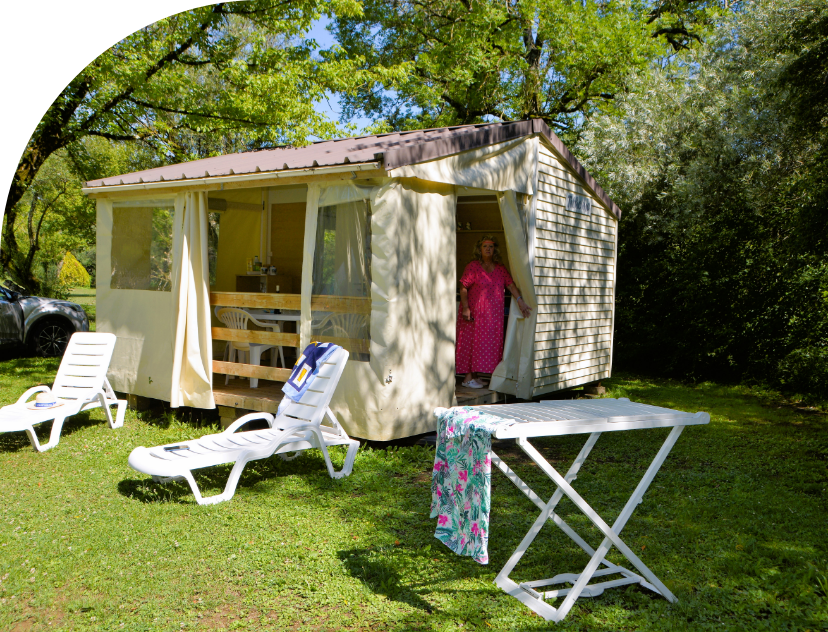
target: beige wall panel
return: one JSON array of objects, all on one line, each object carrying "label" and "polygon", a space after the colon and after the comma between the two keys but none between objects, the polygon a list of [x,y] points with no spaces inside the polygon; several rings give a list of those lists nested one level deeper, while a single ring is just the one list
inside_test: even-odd
[{"label": "beige wall panel", "polygon": [[556,277],[548,276],[538,276],[536,279],[536,286],[547,286],[560,288],[563,293],[570,291],[576,291],[579,289],[605,289],[612,290],[615,282],[611,279],[570,278],[563,276]]},{"label": "beige wall panel", "polygon": [[[558,268],[551,268],[536,266],[536,276],[538,279],[545,278],[556,279],[562,283],[567,280],[573,284],[577,284],[581,281],[605,281],[612,284],[615,278],[614,271],[600,268],[597,270],[581,270]],[[543,284],[539,280],[538,284]]]},{"label": "beige wall panel", "polygon": [[611,326],[603,324],[601,320],[589,320],[581,321],[574,320],[569,320],[561,322],[550,322],[538,323],[536,328],[538,340],[551,339],[558,337],[568,337],[593,334],[607,334],[611,333]]},{"label": "beige wall panel", "polygon": [[588,254],[575,253],[571,252],[567,249],[560,249],[536,247],[536,258],[541,259],[546,258],[552,260],[562,260],[603,265],[608,267],[612,266],[613,262],[612,258]]},{"label": "beige wall panel", "polygon": [[578,352],[560,352],[555,355],[549,356],[557,361],[559,367],[571,367],[578,363],[596,360],[608,362],[609,355],[608,346],[601,349],[588,349]]},{"label": "beige wall panel", "polygon": [[542,368],[537,367],[535,371],[536,377],[536,382],[547,383],[552,383],[556,381],[563,381],[577,377],[583,377],[598,372],[609,370],[609,357],[608,355],[601,359],[590,360],[583,362],[575,363],[571,366],[556,366]]},{"label": "beige wall panel", "polygon": [[608,297],[603,301],[599,300],[594,296],[550,296],[538,295],[538,303],[541,305],[566,305],[570,310],[574,304],[580,306],[578,311],[592,307],[600,307],[604,310],[612,309],[612,298]]},{"label": "beige wall panel", "polygon": [[[568,311],[561,313],[551,311],[538,318],[538,323],[568,323],[589,322],[593,320],[601,321],[611,319],[612,311],[608,310],[594,309],[595,306],[589,306],[594,311],[587,311],[587,308],[576,312]],[[549,305],[547,308],[551,310],[555,306]]]},{"label": "beige wall panel", "polygon": [[545,222],[539,222],[535,225],[543,230],[547,238],[561,243],[582,244],[586,241],[594,244],[598,247],[607,248],[612,252],[614,249],[614,239],[609,233],[602,233],[595,231],[589,231],[567,228],[558,225]]},{"label": "beige wall panel", "polygon": [[536,385],[535,394],[540,395],[553,392],[560,390],[576,387],[583,384],[586,384],[611,377],[611,372],[607,370],[602,371],[575,378],[568,379],[559,382],[545,383],[540,385]]},{"label": "beige wall panel", "polygon": [[561,259],[544,259],[536,261],[536,268],[543,268],[547,270],[553,270],[559,273],[566,273],[573,270],[592,272],[601,272],[610,274],[614,272],[614,261],[613,266],[609,266],[604,262],[597,264],[592,264],[584,262],[573,261],[569,261]]},{"label": "beige wall panel", "polygon": [[[559,316],[563,317],[568,315],[568,318],[564,318],[557,322],[567,322],[576,323],[580,320],[598,320],[598,315],[608,311],[612,314],[612,302],[608,300],[603,303],[591,301],[565,300],[561,300],[560,297],[544,297],[545,301],[538,300],[539,308],[539,312],[551,315]],[[592,318],[588,318],[583,312],[593,312]],[[572,317],[576,313],[582,314],[581,318]]]},{"label": "beige wall panel", "polygon": [[536,292],[539,296],[552,297],[561,297],[561,299],[567,299],[573,297],[596,297],[592,302],[599,303],[604,302],[603,299],[597,297],[610,297],[614,294],[612,288],[569,287],[563,286],[550,286],[538,285]]},{"label": "beige wall panel", "polygon": [[173,301],[171,292],[143,290],[114,290],[110,288],[113,215],[111,202],[107,200],[97,200],[97,258],[98,282],[96,292],[97,315],[96,330],[116,334],[117,340],[108,373],[113,388],[118,391],[168,401],[171,393],[173,316]]},{"label": "beige wall panel", "polygon": [[[589,354],[584,357],[596,357],[608,355],[611,344],[611,337],[607,333],[604,340],[595,342],[583,342],[587,339],[594,339],[596,336],[578,332],[577,337],[564,338],[571,332],[566,332],[560,339],[555,337],[538,341],[539,348],[547,349],[550,357],[558,359],[573,355],[582,354]],[[565,346],[567,341],[574,343],[570,346]],[[556,344],[562,340],[564,344]]]},{"label": "beige wall panel", "polygon": [[593,332],[573,334],[566,332],[559,336],[553,336],[539,337],[539,345],[542,340],[546,346],[555,343],[554,348],[545,347],[552,353],[565,348],[577,346],[597,349],[600,344],[611,342],[612,337],[610,333],[597,333]]},{"label": "beige wall panel", "polygon": [[554,235],[546,232],[546,236],[537,238],[537,248],[589,255],[605,257],[611,260],[613,257],[613,249],[604,247],[607,242],[591,240],[585,243],[584,240],[574,243],[561,242],[554,239]]},{"label": "beige wall panel", "polygon": [[577,228],[607,234],[614,236],[615,229],[614,225],[608,225],[597,222],[591,222],[585,219],[581,216],[568,215],[563,211],[563,207],[556,207],[538,199],[536,215],[538,220],[552,222],[564,226]]},{"label": "beige wall panel", "polygon": [[589,216],[582,214],[570,212],[566,211],[565,207],[552,202],[545,198],[539,197],[537,204],[538,214],[538,218],[601,232],[614,234],[615,227],[614,220],[599,209],[594,212]]},{"label": "beige wall panel", "polygon": [[[535,233],[535,275],[538,298],[538,315],[536,328],[535,395],[586,383],[609,376],[611,358],[615,270],[615,245],[617,222],[600,201],[590,193],[582,181],[542,143],[539,154]],[[589,215],[566,211],[566,196],[569,192],[588,197],[593,205]]]}]

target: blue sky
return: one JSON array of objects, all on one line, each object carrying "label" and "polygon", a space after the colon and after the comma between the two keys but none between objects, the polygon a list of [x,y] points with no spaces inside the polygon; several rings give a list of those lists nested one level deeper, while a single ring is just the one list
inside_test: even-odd
[{"label": "blue sky", "polygon": [[[326,28],[330,21],[325,16],[317,20],[309,33],[309,37],[315,39],[319,44],[321,48],[329,48],[334,42],[334,38]],[[316,108],[319,112],[324,114],[334,121],[338,121],[339,119],[341,108],[338,100],[334,95],[330,95],[328,99],[319,103]],[[372,123],[374,120],[367,118],[358,118],[350,121],[358,126],[360,131]]]}]

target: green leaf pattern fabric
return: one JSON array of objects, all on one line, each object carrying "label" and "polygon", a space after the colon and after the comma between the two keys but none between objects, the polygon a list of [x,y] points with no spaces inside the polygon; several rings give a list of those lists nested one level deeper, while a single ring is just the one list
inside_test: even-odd
[{"label": "green leaf pattern fabric", "polygon": [[491,435],[499,425],[513,424],[513,420],[506,420],[486,414],[469,407],[456,407],[449,409],[438,409],[435,413],[438,418],[437,446],[432,476],[432,500],[430,517],[438,520],[435,537],[457,554],[470,556],[481,564],[488,564],[488,545],[491,478]]}]

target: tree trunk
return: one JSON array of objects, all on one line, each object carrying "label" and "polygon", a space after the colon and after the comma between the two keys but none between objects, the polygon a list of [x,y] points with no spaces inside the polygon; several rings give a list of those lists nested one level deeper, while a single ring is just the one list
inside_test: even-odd
[{"label": "tree trunk", "polygon": [[65,88],[49,109],[31,138],[16,170],[5,206],[2,231],[2,248],[0,248],[0,268],[5,274],[9,274],[29,291],[36,291],[36,282],[31,274],[31,270],[21,269],[22,254],[14,232],[14,227],[18,217],[17,206],[31,185],[40,169],[49,157],[56,151],[67,146],[76,139],[74,134],[66,130],[67,125],[88,92],[88,84],[82,76],[78,76]]}]

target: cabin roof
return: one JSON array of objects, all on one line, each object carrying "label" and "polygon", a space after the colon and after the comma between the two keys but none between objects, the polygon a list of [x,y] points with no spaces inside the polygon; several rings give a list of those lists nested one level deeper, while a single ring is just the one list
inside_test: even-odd
[{"label": "cabin roof", "polygon": [[299,148],[287,147],[230,154],[181,163],[89,181],[85,185],[89,189],[161,182],[180,183],[194,179],[341,166],[381,161],[384,169],[389,170],[535,134],[542,135],[598,197],[620,218],[620,210],[542,119],[533,119],[511,122],[501,122],[407,131],[376,135],[321,141]]}]

